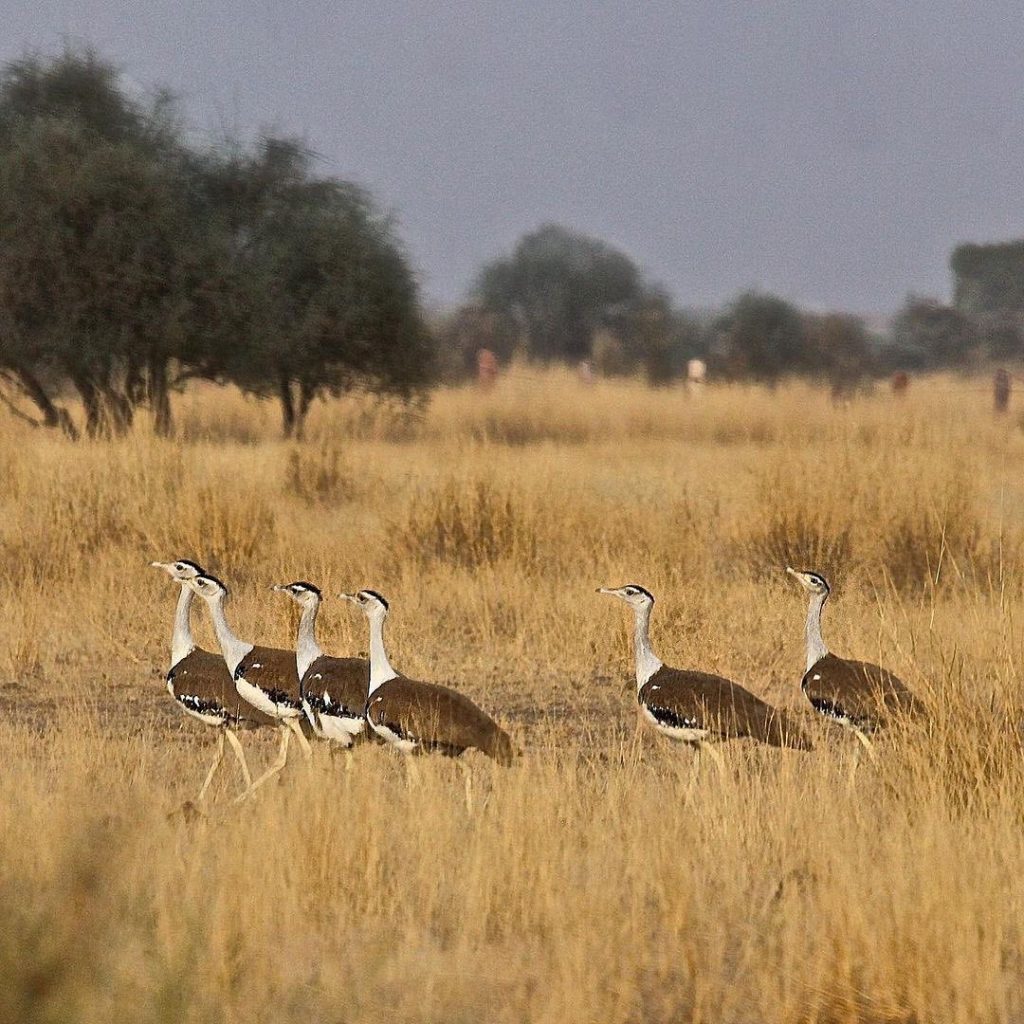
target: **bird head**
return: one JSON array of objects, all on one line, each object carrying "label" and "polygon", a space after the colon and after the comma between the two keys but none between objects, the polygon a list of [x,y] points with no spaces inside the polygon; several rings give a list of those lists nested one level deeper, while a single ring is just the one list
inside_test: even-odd
[{"label": "bird head", "polygon": [[830,587],[824,576],[816,572],[798,570],[787,566],[786,572],[796,580],[809,593],[817,595],[829,595]]},{"label": "bird head", "polygon": [[203,574],[203,568],[195,562],[185,559],[180,559],[172,562],[164,562],[154,561],[150,563],[151,567],[159,568],[166,572],[174,580],[182,584]]},{"label": "bird head", "polygon": [[271,590],[287,594],[297,604],[303,608],[318,606],[323,598],[320,589],[313,584],[306,581],[296,581],[288,584],[271,586]]},{"label": "bird head", "polygon": [[635,609],[652,607],[655,599],[652,594],[642,586],[638,584],[629,584],[615,588],[609,588],[603,587],[598,589],[598,593],[614,596],[623,600]]},{"label": "bird head", "polygon": [[352,594],[343,593],[339,596],[360,606],[368,617],[383,616],[387,614],[389,607],[387,600],[374,590],[364,589]]},{"label": "bird head", "polygon": [[201,574],[188,580],[188,584],[199,596],[212,603],[212,602],[225,599],[230,593],[226,585],[220,579],[208,574]]}]

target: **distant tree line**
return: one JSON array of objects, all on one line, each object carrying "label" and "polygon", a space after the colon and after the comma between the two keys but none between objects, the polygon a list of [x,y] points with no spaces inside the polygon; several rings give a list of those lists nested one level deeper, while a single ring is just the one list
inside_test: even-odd
[{"label": "distant tree line", "polygon": [[602,242],[557,225],[547,225],[521,239],[510,254],[492,262],[482,269],[468,302],[441,319],[436,328],[442,361],[449,375],[472,371],[474,352],[485,346],[506,360],[515,353],[542,362],[590,360],[600,374],[644,372],[651,383],[665,383],[682,373],[689,358],[702,358],[718,377],[774,382],[795,375],[825,381],[838,391],[897,370],[918,371],[976,366],[985,360],[1024,359],[1024,242],[998,246],[963,246],[956,250],[951,261],[958,286],[953,306],[911,294],[885,331],[873,330],[857,315],[808,312],[777,296],[754,290],[742,293],[720,310],[695,312],[675,308],[665,290],[648,282],[630,258]]},{"label": "distant tree line", "polygon": [[468,302],[442,319],[436,328],[442,362],[448,373],[471,372],[475,351],[484,346],[506,361],[515,354],[540,362],[589,360],[597,372],[607,375],[643,373],[651,384],[663,384],[682,374],[691,358],[703,358],[721,376],[770,382],[795,373],[827,377],[834,382],[846,382],[878,370],[877,343],[860,320],[843,314],[811,315],[777,296],[747,291],[719,312],[694,312],[677,308],[664,289],[648,281],[630,257],[602,242],[558,225],[547,225],[521,238],[510,255],[496,259],[482,269]]},{"label": "distant tree line", "polygon": [[641,368],[652,383],[663,383],[681,371],[680,359],[697,346],[697,319],[675,307],[665,290],[647,281],[629,256],[596,239],[552,223],[524,236],[510,255],[493,260],[481,270],[468,302],[442,319],[435,329],[448,374],[471,371],[476,350],[484,346],[506,361],[515,354],[539,363],[592,360],[603,373],[632,373]]},{"label": "distant tree line", "polygon": [[392,224],[363,188],[317,172],[310,152],[294,139],[266,137],[254,145],[195,146],[166,92],[144,97],[126,88],[116,69],[92,52],[70,50],[54,58],[26,56],[0,73],[0,400],[22,418],[78,436],[124,433],[145,407],[158,433],[173,431],[171,394],[192,379],[226,382],[279,403],[284,435],[300,438],[310,406],[319,399],[358,388],[408,399],[439,379],[455,380],[472,373],[479,349],[490,349],[501,362],[517,357],[541,363],[588,361],[602,375],[642,373],[651,384],[669,383],[700,357],[717,376],[773,383],[790,374],[824,380],[841,389],[896,369],[925,370],[1024,357],[1024,242],[957,248],[951,261],[956,283],[954,304],[911,296],[884,335],[873,332],[857,316],[808,312],[777,296],[751,290],[714,311],[683,310],[624,253],[602,241],[551,223],[523,236],[512,251],[483,266],[465,303],[426,322],[410,263]]},{"label": "distant tree line", "polygon": [[[157,431],[171,432],[171,390],[194,378],[234,383],[249,393],[277,397],[286,436],[300,436],[310,404],[324,396],[362,387],[407,398],[431,380],[434,350],[421,313],[414,276],[392,225],[362,188],[315,173],[309,152],[293,139],[266,138],[250,149],[235,144],[203,149],[190,145],[166,93],[142,100],[125,89],[115,68],[88,51],[68,51],[53,60],[30,56],[9,65],[0,79],[0,397],[23,417],[77,435],[101,436],[129,430],[140,407],[149,407]],[[81,401],[82,422],[75,422],[66,403],[72,393]]]}]

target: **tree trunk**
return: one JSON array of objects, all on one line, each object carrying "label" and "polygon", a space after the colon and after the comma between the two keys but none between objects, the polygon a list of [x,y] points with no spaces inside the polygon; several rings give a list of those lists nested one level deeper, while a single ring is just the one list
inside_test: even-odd
[{"label": "tree trunk", "polygon": [[173,419],[169,396],[170,392],[167,376],[167,366],[165,361],[155,360],[150,364],[148,376],[149,399],[154,418],[153,429],[158,436],[167,437],[173,435]]},{"label": "tree trunk", "polygon": [[40,381],[28,368],[21,366],[14,366],[11,371],[18,389],[36,406],[43,418],[39,425],[51,428],[59,428],[71,440],[78,440],[78,432],[67,410],[53,402]]},{"label": "tree trunk", "polygon": [[299,384],[299,400],[295,416],[295,423],[292,436],[299,441],[303,440],[305,423],[310,406],[314,397],[314,393],[304,382]]},{"label": "tree trunk", "polygon": [[110,436],[109,424],[105,415],[99,390],[91,378],[83,374],[69,374],[72,382],[78,391],[81,397],[86,416],[85,428],[87,436],[93,439]]},{"label": "tree trunk", "polygon": [[145,400],[148,388],[145,370],[150,369],[152,365],[148,359],[141,365],[130,353],[124,377],[124,388],[123,392],[133,409],[139,405]]},{"label": "tree trunk", "polygon": [[105,410],[108,427],[108,433],[112,432],[118,436],[122,436],[129,432],[133,424],[134,418],[134,407],[128,396],[114,385],[111,381],[107,380],[97,385],[101,400]]},{"label": "tree trunk", "polygon": [[296,412],[291,383],[286,373],[282,373],[279,379],[278,391],[282,409],[282,427],[284,439],[289,439],[293,438],[296,425]]}]

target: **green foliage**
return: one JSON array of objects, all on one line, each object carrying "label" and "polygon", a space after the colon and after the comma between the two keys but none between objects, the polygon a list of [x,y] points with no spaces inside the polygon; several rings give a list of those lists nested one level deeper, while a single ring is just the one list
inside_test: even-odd
[{"label": "green foliage", "polygon": [[990,358],[999,359],[1020,359],[1024,354],[1024,312],[1016,312],[1008,310],[998,310],[993,312],[974,315],[973,320],[978,342]]},{"label": "green foliage", "polygon": [[776,296],[751,291],[741,294],[712,324],[713,350],[731,374],[772,382],[783,375],[806,367],[804,320],[795,306]]},{"label": "green foliage", "polygon": [[804,354],[801,361],[809,372],[824,377],[832,383],[833,387],[842,388],[871,373],[875,364],[875,356],[870,337],[861,318],[831,312],[823,316],[805,316],[804,321]]},{"label": "green foliage", "polygon": [[968,360],[977,343],[977,337],[971,322],[961,311],[932,300],[911,296],[895,319],[892,331],[890,361],[906,369],[917,369],[961,365]]},{"label": "green foliage", "polygon": [[164,163],[145,157],[129,143],[108,141],[73,122],[43,119],[25,122],[10,132],[0,157],[0,297],[6,341],[4,362],[54,369],[78,390],[85,408],[89,433],[130,425],[133,408],[145,394],[147,370],[170,359],[188,303],[182,289],[188,239],[183,227],[181,187]]},{"label": "green foliage", "polygon": [[600,241],[551,223],[520,239],[511,256],[499,258],[482,269],[475,291],[483,308],[497,315],[504,323],[506,336],[516,337],[528,356],[545,361],[560,359],[576,360],[589,357],[594,331],[612,316],[620,316],[643,299],[645,289],[638,269],[629,257]]},{"label": "green foliage", "polygon": [[601,241],[551,223],[520,239],[511,255],[487,263],[477,281],[473,302],[456,318],[458,345],[464,354],[484,346],[506,360],[516,350],[537,361],[593,359],[600,373],[632,372],[641,367],[651,384],[665,383],[678,374],[685,359],[700,352],[700,334],[691,319],[675,309],[666,291],[647,282],[629,257]]},{"label": "green foliage", "polygon": [[309,153],[294,140],[267,138],[254,153],[234,153],[222,159],[210,158],[203,171],[211,228],[225,277],[222,286],[229,296],[205,352],[196,356],[207,375],[230,380],[254,394],[275,394],[281,403],[285,435],[300,436],[309,406],[316,398],[361,387],[409,398],[431,378],[433,350],[419,312],[416,284],[388,219],[378,213],[366,192],[349,184],[311,175]]},{"label": "green foliage", "polygon": [[958,246],[953,252],[950,263],[955,279],[955,306],[962,313],[971,317],[1003,311],[1024,312],[1024,240],[987,245],[967,244]]},{"label": "green foliage", "polygon": [[342,181],[313,175],[308,151],[290,139],[264,139],[256,149],[198,152],[185,145],[166,94],[146,103],[128,97],[116,69],[88,50],[48,60],[29,56],[6,67],[0,86],[0,381],[37,406],[43,424],[76,430],[55,396],[67,384],[78,390],[90,435],[128,430],[138,405],[150,403],[158,431],[171,430],[169,392],[175,382],[196,376],[233,381],[249,392],[278,396],[286,434],[300,436],[308,408],[317,398],[359,387],[408,399],[430,379],[432,344],[421,318],[416,284],[392,225],[363,190]]},{"label": "green foliage", "polygon": [[24,125],[42,120],[72,122],[105,142],[147,147],[154,154],[173,147],[175,130],[173,104],[167,92],[157,92],[150,102],[145,104],[130,98],[124,90],[116,67],[103,59],[91,47],[80,50],[68,49],[53,59],[31,54],[9,63],[0,82],[0,137],[5,137]]}]

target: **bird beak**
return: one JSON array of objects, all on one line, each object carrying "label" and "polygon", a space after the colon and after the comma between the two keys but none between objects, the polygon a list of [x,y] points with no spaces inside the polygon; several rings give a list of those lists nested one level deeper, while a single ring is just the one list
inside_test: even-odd
[{"label": "bird beak", "polygon": [[803,589],[811,589],[810,585],[805,574],[803,572],[796,570],[789,566],[786,567],[786,572],[794,578]]},{"label": "bird beak", "polygon": [[271,585],[268,589],[272,591],[279,592],[283,592],[287,591],[286,585],[276,585]]},{"label": "bird beak", "polygon": [[356,596],[357,595],[341,592],[343,593],[338,594],[339,598],[347,600],[357,604],[360,604]]},{"label": "bird beak", "polygon": [[148,564],[152,567],[160,568],[166,570],[170,563],[166,563],[158,561],[152,561]]},{"label": "bird beak", "polygon": [[601,587],[597,588],[597,592],[603,594],[614,596],[619,596],[618,591],[614,588]]}]

